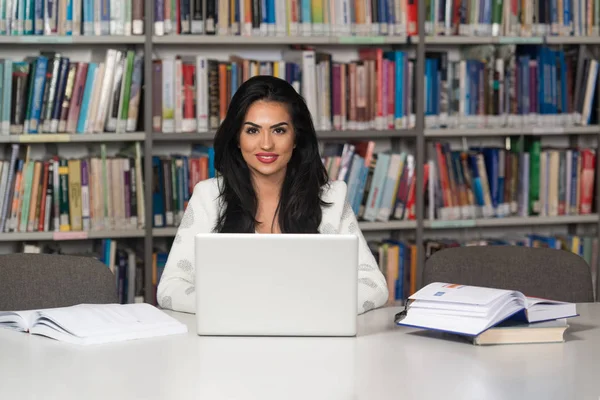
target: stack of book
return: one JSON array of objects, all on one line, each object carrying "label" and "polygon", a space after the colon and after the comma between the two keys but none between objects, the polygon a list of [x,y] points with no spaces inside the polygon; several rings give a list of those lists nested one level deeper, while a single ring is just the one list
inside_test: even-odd
[{"label": "stack of book", "polygon": [[398,325],[418,328],[454,334],[464,337],[478,345],[502,344],[564,342],[564,333],[568,327],[566,319],[577,316],[576,304],[531,297],[527,297],[518,291],[435,282],[426,286],[410,297],[405,311],[396,316]]}]

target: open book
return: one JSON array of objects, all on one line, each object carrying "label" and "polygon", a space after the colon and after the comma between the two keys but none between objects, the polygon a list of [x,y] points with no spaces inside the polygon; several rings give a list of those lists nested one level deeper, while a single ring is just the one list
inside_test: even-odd
[{"label": "open book", "polygon": [[404,318],[398,320],[396,324],[419,328],[436,330],[470,336],[477,336],[488,329],[510,318],[525,323],[533,323],[577,316],[575,304],[528,297],[517,291],[442,283],[431,283],[409,297],[409,304]]},{"label": "open book", "polygon": [[178,321],[152,305],[144,303],[122,305],[118,304],[83,304],[69,307],[35,310],[7,312],[0,312],[0,327],[48,337],[60,341],[83,345],[104,343],[162,336],[187,332],[187,326]]}]

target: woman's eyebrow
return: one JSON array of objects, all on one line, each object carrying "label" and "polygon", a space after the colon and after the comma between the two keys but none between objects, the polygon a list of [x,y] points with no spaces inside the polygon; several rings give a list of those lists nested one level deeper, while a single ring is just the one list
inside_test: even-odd
[{"label": "woman's eyebrow", "polygon": [[[273,125],[269,128],[271,129],[279,127],[286,125],[290,125],[288,123],[284,121]],[[243,123],[257,128],[261,128],[263,127],[259,125],[249,121],[245,121],[247,122]]]}]

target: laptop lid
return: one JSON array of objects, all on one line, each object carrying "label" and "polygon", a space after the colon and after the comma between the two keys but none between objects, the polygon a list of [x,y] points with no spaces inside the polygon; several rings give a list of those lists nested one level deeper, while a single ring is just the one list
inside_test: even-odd
[{"label": "laptop lid", "polygon": [[208,234],[196,234],[195,241],[197,333],[201,335],[257,335],[280,336],[356,336],[358,255],[358,238],[354,235],[288,234]]}]

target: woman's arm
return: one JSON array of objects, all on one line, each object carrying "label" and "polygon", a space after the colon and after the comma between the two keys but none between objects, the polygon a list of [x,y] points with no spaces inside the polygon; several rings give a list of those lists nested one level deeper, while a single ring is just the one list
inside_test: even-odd
[{"label": "woman's arm", "polygon": [[386,303],[389,294],[386,281],[358,225],[357,220],[353,211],[349,204],[345,202],[341,218],[340,234],[354,234],[359,238],[358,249],[358,294],[357,313],[361,314],[372,309],[380,307]]},{"label": "woman's arm", "polygon": [[194,240],[196,234],[210,232],[212,228],[203,202],[212,200],[202,195],[204,184],[213,184],[209,182],[200,182],[195,187],[179,227],[167,260],[166,265],[157,289],[157,300],[160,307],[177,311],[195,313],[196,307],[195,284],[195,249]]}]

